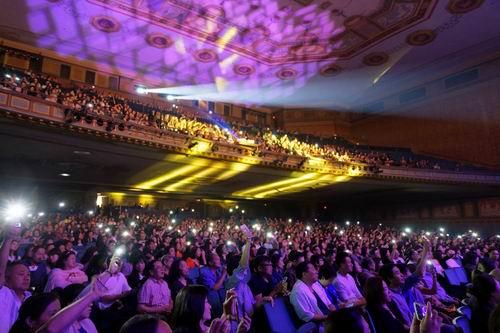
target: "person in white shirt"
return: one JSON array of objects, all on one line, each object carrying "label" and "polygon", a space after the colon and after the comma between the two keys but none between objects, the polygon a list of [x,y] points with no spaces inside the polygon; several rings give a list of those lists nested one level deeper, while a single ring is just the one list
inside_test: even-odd
[{"label": "person in white shirt", "polygon": [[342,302],[352,303],[358,305],[364,304],[364,299],[361,293],[357,287],[353,277],[349,274],[353,271],[353,264],[349,254],[345,252],[340,252],[337,256],[336,260],[339,270],[336,278],[334,279],[333,284],[337,291],[339,297]]},{"label": "person in white shirt", "polygon": [[4,241],[0,250],[0,333],[7,333],[18,317],[19,309],[23,301],[32,295],[28,291],[30,284],[30,273],[27,267],[20,262],[8,263],[9,252],[13,240],[19,237],[20,232],[20,228],[13,226],[7,230]]},{"label": "person in white shirt", "polygon": [[322,321],[326,319],[330,313],[336,310],[335,306],[331,303],[326,294],[324,289],[318,281],[318,273],[315,267],[311,263],[303,262],[297,265],[296,270],[296,275],[298,279],[294,285],[290,295],[290,301],[295,311],[300,319],[305,322],[318,321]]}]

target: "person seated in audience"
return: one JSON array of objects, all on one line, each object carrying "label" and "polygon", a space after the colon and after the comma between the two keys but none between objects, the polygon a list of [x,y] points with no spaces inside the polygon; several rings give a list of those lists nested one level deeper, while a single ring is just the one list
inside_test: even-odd
[{"label": "person seated in audience", "polygon": [[365,302],[363,297],[361,293],[358,289],[355,282],[354,278],[350,274],[353,270],[353,264],[351,259],[349,253],[343,252],[337,253],[336,263],[339,268],[337,275],[334,280],[333,284],[338,294],[341,301],[345,303],[359,304],[363,304]]},{"label": "person seated in audience", "polygon": [[376,266],[375,262],[372,258],[368,257],[366,257],[361,260],[361,266],[362,270],[358,275],[359,286],[364,286],[367,279],[376,275],[377,275],[376,270]]},{"label": "person seated in audience", "polygon": [[218,318],[222,313],[222,306],[226,291],[224,287],[224,283],[227,277],[227,271],[226,267],[221,265],[221,261],[220,256],[216,253],[211,253],[208,258],[208,265],[201,268],[200,272],[199,283],[208,289],[208,297],[211,307],[213,316]]},{"label": "person seated in audience", "polygon": [[129,319],[120,329],[119,333],[172,333],[170,326],[163,320],[156,316],[143,314],[141,315],[136,315]]},{"label": "person seated in audience", "polygon": [[19,238],[21,229],[13,225],[11,226],[6,226],[4,230],[4,239],[0,251],[0,333],[7,333],[18,317],[19,310],[22,303],[32,295],[28,290],[30,285],[30,274],[28,268],[21,262],[8,262],[12,241]]},{"label": "person seated in audience", "polygon": [[30,297],[22,304],[19,310],[19,315],[9,332],[12,333],[34,333],[53,316],[61,309],[61,303],[56,293],[42,293]]},{"label": "person seated in audience", "polygon": [[497,259],[495,268],[490,272],[490,276],[491,274],[499,283],[500,281],[500,260],[498,260]]},{"label": "person seated in audience", "polygon": [[44,292],[49,292],[56,288],[64,288],[71,284],[83,284],[88,281],[88,276],[77,266],[76,255],[72,252],[68,251],[60,255],[58,262],[58,268],[53,269],[49,274],[47,283],[45,287]]},{"label": "person seated in audience", "polygon": [[296,270],[296,275],[298,279],[294,285],[290,295],[290,301],[299,319],[305,322],[318,322],[321,326],[321,322],[325,320],[331,312],[336,310],[335,306],[330,301],[324,289],[318,281],[318,273],[313,265],[307,262],[302,262],[297,265]]},{"label": "person seated in audience", "polygon": [[98,302],[106,291],[106,289],[101,282],[97,282],[97,277],[90,285],[87,293],[77,300],[71,303],[53,316],[39,329],[35,333],[50,333],[54,332],[67,333],[96,333],[98,332],[95,325],[89,317],[91,312],[93,302]]},{"label": "person seated in audience", "polygon": [[128,296],[132,289],[128,284],[127,280],[121,272],[121,258],[117,256],[113,256],[111,259],[107,270],[99,275],[99,280],[105,290],[101,295],[99,302],[97,304],[96,326],[98,326],[99,331],[105,332],[109,331],[113,332],[118,330],[128,314],[127,309],[122,302],[123,299]]},{"label": "person seated in audience", "polygon": [[448,249],[446,252],[446,257],[443,258],[447,268],[457,268],[462,267],[462,260],[459,255],[459,253],[452,249]]},{"label": "person seated in audience", "polygon": [[130,261],[133,267],[131,273],[128,277],[127,275],[127,280],[129,285],[132,289],[136,289],[140,287],[146,280],[146,277],[144,273],[145,267],[145,259],[142,255],[136,254],[136,255],[131,256]]},{"label": "person seated in audience", "polygon": [[500,304],[500,283],[490,275],[484,274],[479,274],[473,278],[471,293],[475,296],[475,301],[472,305],[471,328],[473,333],[487,332],[489,331],[488,320],[496,305]]},{"label": "person seated in audience", "polygon": [[172,300],[175,302],[175,298],[181,289],[190,284],[188,277],[189,277],[189,269],[185,260],[179,259],[175,259],[170,269],[170,273],[168,278],[169,282],[169,288],[170,286]]},{"label": "person seated in audience", "polygon": [[299,251],[293,250],[289,252],[288,258],[289,264],[285,274],[285,276],[287,279],[288,290],[290,291],[293,287],[295,283],[297,280],[297,278],[295,274],[296,272],[296,268],[299,263],[304,262],[305,258],[304,253],[303,253]]},{"label": "person seated in audience", "polygon": [[336,275],[333,266],[329,264],[324,264],[321,268],[319,272],[319,281],[325,290],[327,296],[331,302],[337,309],[341,308],[344,304],[341,300],[335,287],[333,283]]},{"label": "person seated in audience", "polygon": [[430,249],[430,244],[426,239],[421,256],[416,268],[415,272],[407,277],[404,277],[397,265],[391,264],[386,264],[382,266],[379,272],[380,276],[385,280],[389,288],[394,307],[392,308],[393,312],[404,325],[410,328],[414,312],[414,305],[417,295],[423,299],[423,297],[419,292],[415,292],[417,284],[423,276],[425,268],[427,255]]},{"label": "person seated in audience", "polygon": [[31,280],[30,285],[30,289],[38,292],[42,291],[44,287],[47,280],[48,274],[48,268],[45,262],[46,252],[44,246],[35,246],[32,250],[32,254],[23,262],[28,268],[30,272],[30,278]]},{"label": "person seated in audience", "polygon": [[[224,303],[224,311],[221,318],[215,318],[211,316],[211,307],[208,298],[208,291],[206,287],[199,285],[191,285],[182,289],[177,296],[172,317],[172,322],[175,333],[227,333],[231,332],[244,333],[249,332],[251,321],[248,316],[238,319],[236,308],[236,295],[232,294]],[[231,322],[237,322],[236,329],[233,332]],[[208,324],[211,319],[213,319],[210,327]]]},{"label": "person seated in audience", "polygon": [[[431,261],[431,265],[427,264],[425,272],[422,280],[424,287],[429,290],[426,294],[433,296],[436,300],[445,305],[452,305],[450,304],[458,305],[459,301],[453,297],[448,294],[439,282],[437,278],[437,273],[433,266]],[[434,302],[433,305],[437,305]]]},{"label": "person seated in audience", "polygon": [[282,281],[277,281],[273,279],[273,267],[270,258],[267,256],[262,255],[257,257],[254,259],[255,271],[250,280],[248,284],[253,294],[257,297],[274,297],[283,291],[283,284],[279,283]]},{"label": "person seated in audience", "polygon": [[375,330],[379,332],[404,333],[409,331],[409,327],[400,322],[393,313],[390,308],[389,305],[392,301],[389,289],[383,279],[377,276],[369,277],[366,282],[364,291],[367,304],[366,308],[372,320]]},{"label": "person seated in audience", "polygon": [[164,279],[165,275],[165,269],[160,260],[152,260],[148,265],[146,269],[149,275],[148,279],[145,282],[140,289],[138,295],[138,303],[137,310],[139,313],[152,314],[167,314],[172,312],[173,304],[171,297],[171,293],[167,283]]}]

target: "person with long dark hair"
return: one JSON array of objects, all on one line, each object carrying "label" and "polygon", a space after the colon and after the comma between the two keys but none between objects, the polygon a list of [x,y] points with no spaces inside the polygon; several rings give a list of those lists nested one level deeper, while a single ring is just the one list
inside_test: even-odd
[{"label": "person with long dark hair", "polygon": [[179,259],[175,259],[171,267],[170,272],[168,279],[172,299],[175,303],[175,299],[180,290],[190,284],[188,278],[189,274],[189,269],[185,260]]},{"label": "person with long dark hair", "polygon": [[21,305],[18,317],[16,321],[9,331],[11,333],[26,333],[35,332],[53,316],[61,309],[61,303],[58,296],[54,293],[41,293],[43,294],[36,295],[29,298]]},{"label": "person with long dark hair", "polygon": [[199,285],[192,285],[184,288],[180,291],[176,297],[172,320],[174,332],[182,332],[203,333],[208,332],[207,322],[211,319],[211,306],[208,300],[208,290],[206,287]]},{"label": "person with long dark hair", "polygon": [[488,323],[490,315],[494,310],[496,305],[500,303],[500,283],[493,278],[493,276],[485,274],[479,274],[474,277],[471,293],[475,296],[476,302],[474,302],[472,306],[471,323],[471,328],[473,333],[488,332]]},{"label": "person with long dark hair", "polygon": [[408,327],[405,327],[396,317],[389,308],[389,304],[391,301],[390,291],[386,284],[381,277],[375,276],[367,279],[364,289],[364,292],[367,303],[367,309],[372,319],[374,325],[377,332],[384,332],[399,333],[408,332]]}]

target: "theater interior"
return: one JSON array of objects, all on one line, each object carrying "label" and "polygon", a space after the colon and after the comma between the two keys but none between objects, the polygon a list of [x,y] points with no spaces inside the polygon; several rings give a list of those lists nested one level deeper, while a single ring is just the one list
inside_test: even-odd
[{"label": "theater interior", "polygon": [[0,204],[20,199],[29,205],[29,216],[90,212],[97,215],[116,210],[173,216],[178,220],[223,219],[228,226],[237,221],[247,224],[272,218],[297,221],[298,228],[306,224],[345,225],[408,227],[416,231],[444,229],[437,237],[459,237],[466,232],[499,237],[500,223],[500,1],[494,0],[117,0],[3,0],[0,15]]}]

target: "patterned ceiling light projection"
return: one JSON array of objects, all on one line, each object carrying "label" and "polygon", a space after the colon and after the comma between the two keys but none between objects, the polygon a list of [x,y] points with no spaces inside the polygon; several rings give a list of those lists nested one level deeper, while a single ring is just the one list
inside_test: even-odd
[{"label": "patterned ceiling light projection", "polygon": [[276,75],[277,77],[282,80],[288,80],[293,79],[297,77],[298,73],[295,69],[291,68],[284,68],[280,70],[276,73]]},{"label": "patterned ceiling light projection", "polygon": [[108,16],[96,16],[91,18],[91,24],[97,29],[101,31],[109,33],[114,32],[116,32],[120,30],[120,23],[113,18]]},{"label": "patterned ceiling light projection", "polygon": [[367,55],[363,58],[363,63],[368,66],[378,66],[383,64],[387,62],[389,58],[389,57],[386,53],[382,52],[375,52]]},{"label": "patterned ceiling light projection", "polygon": [[[279,6],[276,1],[166,0],[137,1],[125,0],[87,0],[88,2],[146,21],[152,26],[169,29],[190,38],[216,46],[229,31],[235,31],[234,37],[224,43],[224,50],[248,58],[265,65],[275,65],[351,59],[368,48],[428,19],[431,15],[438,1],[434,0],[375,0],[333,1],[295,0]],[[213,61],[209,54],[198,58],[201,61]]]},{"label": "patterned ceiling light projection", "polygon": [[154,47],[162,49],[165,48],[172,46],[173,42],[171,38],[163,34],[159,33],[151,33],[146,36],[146,42],[150,45]]},{"label": "patterned ceiling light projection", "polygon": [[464,14],[474,10],[480,7],[484,2],[484,0],[450,0],[447,6],[447,10],[451,13],[454,14]]},{"label": "patterned ceiling light projection", "polygon": [[216,52],[213,51],[208,49],[201,49],[203,50],[198,50],[194,52],[194,56],[197,61],[205,63],[212,62],[217,60],[217,56]]},{"label": "patterned ceiling light projection", "polygon": [[255,68],[251,65],[247,64],[238,64],[233,67],[234,74],[235,73],[238,75],[247,76],[252,74],[255,72]]},{"label": "patterned ceiling light projection", "polygon": [[341,72],[342,68],[341,67],[337,65],[332,63],[322,67],[320,70],[320,73],[322,76],[329,77],[337,75]]},{"label": "patterned ceiling light projection", "polygon": [[433,42],[437,35],[435,31],[431,30],[419,30],[412,33],[407,37],[406,41],[409,45],[416,46],[421,46]]}]

